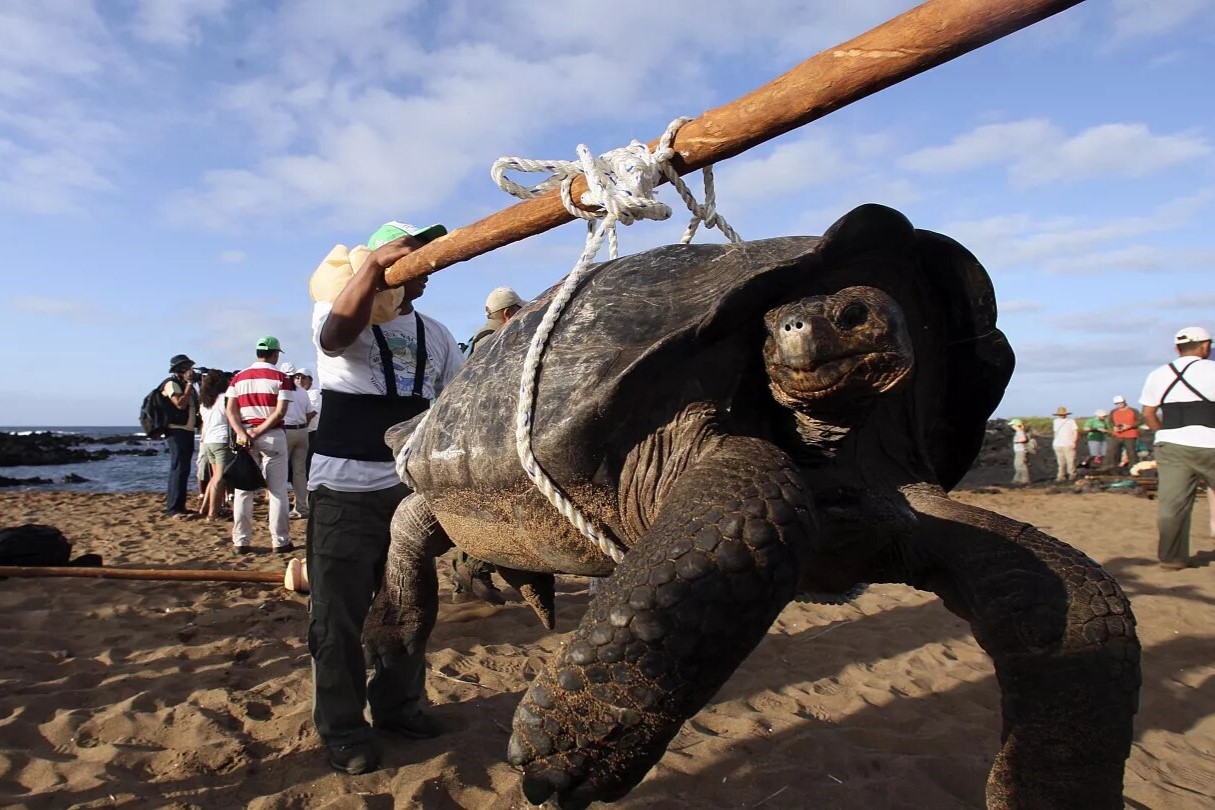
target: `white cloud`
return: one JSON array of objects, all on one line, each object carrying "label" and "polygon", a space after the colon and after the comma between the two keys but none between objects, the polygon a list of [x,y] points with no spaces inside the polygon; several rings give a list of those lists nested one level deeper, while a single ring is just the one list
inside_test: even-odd
[{"label": "white cloud", "polygon": [[229,0],[139,0],[132,24],[135,35],[144,41],[175,47],[182,47],[198,40],[201,35],[201,22],[222,15],[229,7]]},{"label": "white cloud", "polygon": [[[221,90],[225,127],[249,130],[256,146],[250,160],[213,167],[166,202],[169,219],[224,229],[257,219],[306,214],[333,225],[358,225],[406,210],[431,209],[455,198],[458,188],[503,154],[573,158],[574,137],[566,154],[537,155],[533,151],[539,138],[592,121],[614,127],[654,112],[656,131],[632,133],[616,142],[589,144],[596,152],[657,134],[665,116],[696,111],[667,104],[722,103],[705,71],[728,53],[744,53],[790,66],[773,42],[778,39],[803,58],[915,4],[910,0],[876,0],[862,6],[808,6],[800,0],[781,0],[748,9],[728,0],[673,0],[669,3],[615,7],[606,19],[600,2],[512,0],[491,4],[461,0],[423,13],[419,1],[373,0],[351,15],[322,0],[303,0],[283,6],[250,36],[247,50],[272,66],[271,72]],[[773,179],[790,184],[773,166]],[[622,58],[620,42],[628,41],[627,58]]]},{"label": "white cloud", "polygon": [[780,143],[765,156],[754,158],[737,158],[714,170],[720,200],[740,205],[836,182],[856,172],[859,168],[828,135],[820,132],[811,132],[800,137]]},{"label": "white cloud", "polygon": [[229,264],[238,264],[246,261],[247,256],[243,251],[232,249],[222,251],[218,256],[218,260],[222,263]]},{"label": "white cloud", "polygon": [[1046,119],[1027,119],[1022,121],[984,125],[957,136],[949,145],[923,149],[908,155],[897,162],[900,167],[907,170],[933,174],[944,174],[999,163],[1022,156],[1059,140],[1059,130]]},{"label": "white cloud", "polygon": [[1069,181],[1097,177],[1143,177],[1174,166],[1209,156],[1212,149],[1205,139],[1193,133],[1181,133],[1169,135],[1153,135],[1145,124],[1106,124],[1088,129],[1074,137],[1055,144],[1048,148],[1026,154],[1010,168],[1010,177],[1014,184],[1025,186],[1038,186],[1058,181]]},{"label": "white cloud", "polygon": [[1015,185],[1026,187],[1098,177],[1141,177],[1184,163],[1209,156],[1213,152],[1206,139],[1196,133],[1154,134],[1143,123],[1112,123],[1091,127],[1069,138],[1055,125],[1043,119],[1027,119],[1022,121],[983,125],[958,136],[948,145],[923,149],[907,155],[897,163],[902,169],[929,174],[946,174],[993,165],[1007,164],[1009,179]]},{"label": "white cloud", "polygon": [[1194,19],[1215,10],[1215,3],[1210,0],[1114,0],[1111,8],[1113,16],[1112,23],[1114,39],[1120,41],[1161,35],[1175,30]]},{"label": "white cloud", "polygon": [[50,214],[79,210],[82,199],[112,188],[117,155],[139,139],[125,126],[115,123],[126,110],[113,92],[88,100],[88,91],[104,80],[111,91],[133,77],[132,65],[91,3],[70,0],[50,0],[36,4],[10,3],[0,7],[0,28],[5,34],[5,45],[0,50],[0,208],[23,212]]},{"label": "white cloud", "polygon": [[[1215,189],[1204,189],[1192,194],[1172,200],[1147,213],[1113,219],[1100,224],[1093,224],[1074,218],[1041,219],[1027,214],[1005,214],[974,221],[956,221],[947,224],[942,231],[966,245],[989,269],[1034,266],[1053,261],[1057,272],[1066,269],[1068,262],[1083,267],[1083,258],[1111,243],[1183,228],[1191,223],[1215,201]],[[1124,263],[1136,259],[1142,263],[1147,254],[1141,251],[1107,256],[1106,260],[1121,259]]]},{"label": "white cloud", "polygon": [[68,298],[37,296],[15,296],[5,300],[5,307],[13,312],[40,317],[45,317],[92,325],[101,324],[122,323],[122,320],[113,314],[104,312],[92,301]]}]

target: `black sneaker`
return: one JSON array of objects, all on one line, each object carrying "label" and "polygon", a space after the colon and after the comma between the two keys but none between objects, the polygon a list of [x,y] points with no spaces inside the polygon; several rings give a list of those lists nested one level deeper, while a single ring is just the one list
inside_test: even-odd
[{"label": "black sneaker", "polygon": [[327,746],[329,763],[334,770],[351,775],[360,775],[378,770],[380,765],[378,755],[373,744],[369,742],[344,745]]},{"label": "black sneaker", "polygon": [[291,543],[287,543],[289,544],[274,547],[273,550],[276,553],[282,554],[289,553],[295,550],[297,548]]},{"label": "black sneaker", "polygon": [[420,712],[409,717],[374,723],[374,729],[410,739],[428,739],[437,737],[443,733],[444,729],[441,724],[429,715]]},{"label": "black sneaker", "polygon": [[254,553],[254,549],[249,545],[235,545],[233,548],[235,554],[242,555],[246,555]]}]

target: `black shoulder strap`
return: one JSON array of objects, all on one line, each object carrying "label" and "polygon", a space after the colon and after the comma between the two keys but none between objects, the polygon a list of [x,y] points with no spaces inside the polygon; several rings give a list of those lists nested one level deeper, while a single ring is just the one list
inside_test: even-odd
[{"label": "black shoulder strap", "polygon": [[422,392],[427,361],[428,357],[426,347],[424,321],[415,308],[416,329],[417,333],[417,363],[414,382],[413,396],[418,397],[422,396]]},{"label": "black shoulder strap", "polygon": [[1212,400],[1205,396],[1194,387],[1184,376],[1185,371],[1189,369],[1194,363],[1188,364],[1185,370],[1179,370],[1175,365],[1174,363],[1170,363],[1169,368],[1175,373],[1175,378],[1162,395],[1161,400],[1162,405],[1165,404],[1165,400],[1169,394],[1178,383],[1181,383],[1203,402],[1211,402]]},{"label": "black shoulder strap", "polygon": [[395,398],[399,396],[396,384],[396,378],[393,363],[393,356],[382,329],[379,325],[372,325],[372,331],[379,350],[385,381],[386,390],[389,397]]}]

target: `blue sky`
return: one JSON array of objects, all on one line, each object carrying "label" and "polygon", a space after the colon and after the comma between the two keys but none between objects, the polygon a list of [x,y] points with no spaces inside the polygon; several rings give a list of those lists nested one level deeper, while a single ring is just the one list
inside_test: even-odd
[{"label": "blue sky", "polygon": [[[465,225],[513,202],[489,180],[489,165],[500,155],[571,159],[580,141],[596,152],[657,136],[671,119],[723,104],[808,58],[914,5],[900,0],[843,3],[811,0],[677,0],[631,4],[528,0],[370,0],[255,3],[230,0],[0,0],[0,234],[6,264],[0,289],[0,424],[134,424],[140,401],[180,351],[204,365],[237,368],[247,364],[259,334],[278,334],[296,364],[315,365],[308,337],[308,277],[334,243],[359,244],[383,220]],[[1147,371],[1170,357],[1172,332],[1190,323],[1215,328],[1215,91],[1215,0],[1091,0],[1048,21],[871,97],[718,167],[718,207],[746,239],[821,232],[855,204],[879,201],[904,211],[917,226],[946,233],[970,248],[990,271],[1019,367],[997,415],[1047,414],[1062,402],[1080,414],[1108,405],[1114,393],[1135,398]],[[420,306],[464,338],[482,322],[484,295],[501,283],[531,297],[569,271],[585,232],[573,224],[435,275]],[[638,225],[620,234],[624,253],[677,240],[684,217]]]}]

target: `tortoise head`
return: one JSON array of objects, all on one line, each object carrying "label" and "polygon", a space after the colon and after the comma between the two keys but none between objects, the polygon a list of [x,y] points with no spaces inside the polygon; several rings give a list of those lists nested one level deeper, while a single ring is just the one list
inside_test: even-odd
[{"label": "tortoise head", "polygon": [[875,287],[851,286],[831,295],[816,295],[792,301],[765,313],[764,321],[767,333],[763,353],[771,389],[778,403],[795,410],[834,409],[893,391],[908,379],[914,366],[914,353],[904,314],[893,298]]}]

